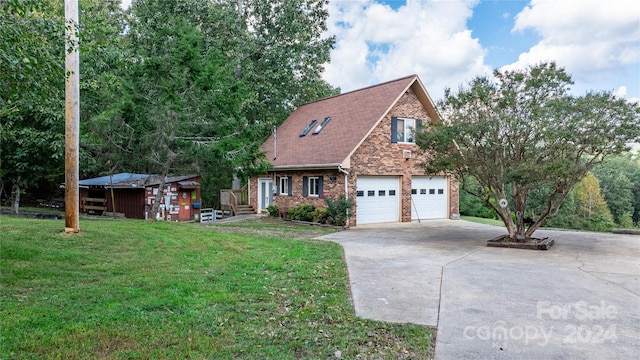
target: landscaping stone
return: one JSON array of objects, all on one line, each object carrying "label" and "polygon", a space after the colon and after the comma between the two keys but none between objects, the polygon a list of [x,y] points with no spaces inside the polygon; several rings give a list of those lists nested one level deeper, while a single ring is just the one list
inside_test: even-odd
[{"label": "landscaping stone", "polygon": [[636,235],[640,235],[640,229],[636,229],[620,228],[614,228],[611,233],[618,234]]}]

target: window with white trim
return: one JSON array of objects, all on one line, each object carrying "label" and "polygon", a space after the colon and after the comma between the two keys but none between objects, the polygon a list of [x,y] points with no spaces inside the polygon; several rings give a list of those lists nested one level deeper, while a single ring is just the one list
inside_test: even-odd
[{"label": "window with white trim", "polygon": [[284,194],[285,195],[290,194],[290,182],[289,177],[281,177],[280,180],[280,194]]},{"label": "window with white trim", "polygon": [[318,177],[309,177],[308,180],[308,195],[311,196],[319,196],[320,194],[320,178]]},{"label": "window with white trim", "polygon": [[398,142],[415,143],[414,133],[415,131],[415,119],[398,118],[397,128],[398,130]]},{"label": "window with white trim", "polygon": [[415,136],[416,132],[420,130],[422,124],[422,120],[418,119],[405,118],[397,117],[391,117],[391,132],[392,130],[391,139],[391,143],[415,143]]}]

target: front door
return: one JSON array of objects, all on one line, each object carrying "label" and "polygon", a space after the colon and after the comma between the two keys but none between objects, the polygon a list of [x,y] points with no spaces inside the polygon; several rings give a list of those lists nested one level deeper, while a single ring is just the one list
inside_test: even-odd
[{"label": "front door", "polygon": [[258,179],[258,200],[259,212],[266,211],[268,207],[272,204],[273,197],[272,196],[272,179],[263,179]]}]

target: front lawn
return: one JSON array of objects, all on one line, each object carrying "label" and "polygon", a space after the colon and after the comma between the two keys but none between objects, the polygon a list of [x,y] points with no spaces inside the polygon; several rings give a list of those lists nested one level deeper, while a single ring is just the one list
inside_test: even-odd
[{"label": "front lawn", "polygon": [[479,223],[483,224],[496,226],[503,227],[505,226],[502,220],[490,219],[477,217],[467,216],[461,216],[460,218],[467,221]]},{"label": "front lawn", "polygon": [[[80,221],[81,235],[63,235],[64,222],[59,220],[24,219],[0,215],[0,358],[54,358],[67,359],[122,358],[175,359],[179,358],[242,359],[324,359],[337,358],[430,359],[432,354],[429,328],[415,325],[384,323],[357,318],[350,302],[346,268],[340,246],[329,242],[283,238],[272,234],[307,234],[309,227],[281,227],[276,223],[261,226],[256,223],[225,225],[224,232],[216,226],[123,220]],[[242,234],[231,232],[234,227],[245,229]]]}]

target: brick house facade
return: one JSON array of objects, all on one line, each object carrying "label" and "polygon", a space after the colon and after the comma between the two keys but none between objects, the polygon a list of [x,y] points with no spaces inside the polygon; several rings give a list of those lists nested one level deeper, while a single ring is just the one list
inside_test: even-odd
[{"label": "brick house facade", "polygon": [[[272,171],[249,179],[249,200],[257,211],[264,210],[266,204],[276,205],[282,210],[307,202],[319,208],[326,207],[323,197],[347,194],[355,204],[350,221],[351,226],[363,223],[395,221],[405,222],[429,218],[458,218],[458,181],[447,174],[426,174],[419,164],[425,160],[410,136],[411,125],[419,128],[423,121],[441,121],[429,96],[416,74],[399,79],[300,106],[278,129],[275,138],[271,135],[261,148],[274,165]],[[302,134],[310,125],[313,134]],[[321,119],[327,119],[326,123],[321,129]]]}]

